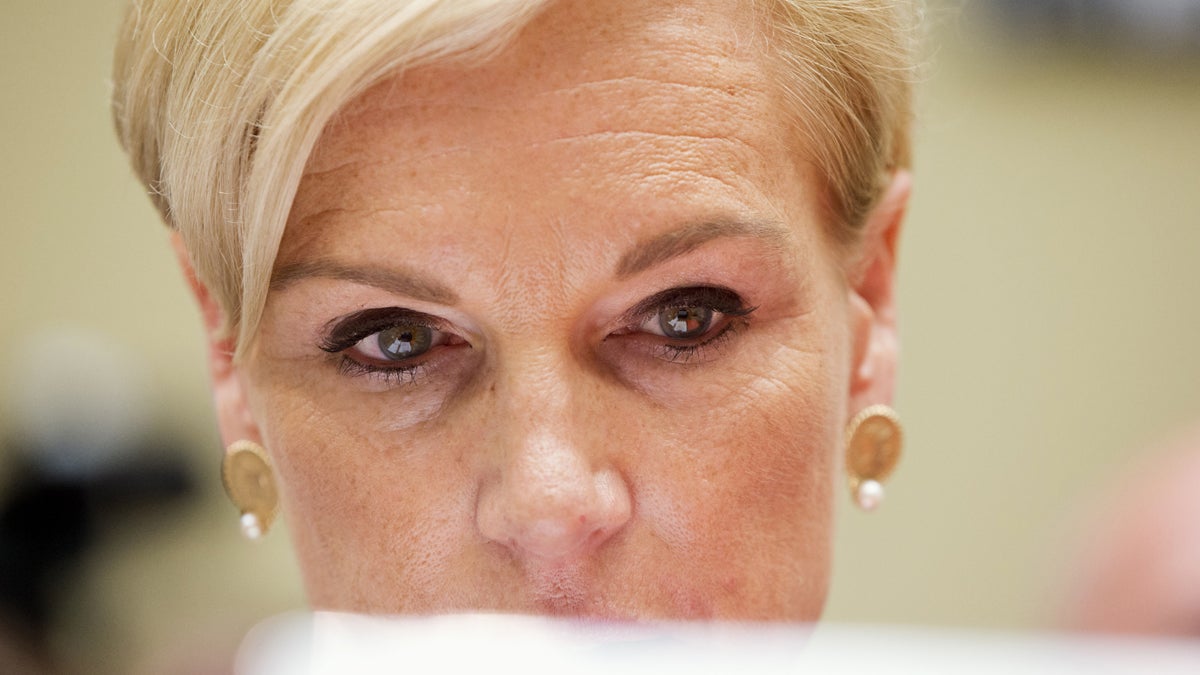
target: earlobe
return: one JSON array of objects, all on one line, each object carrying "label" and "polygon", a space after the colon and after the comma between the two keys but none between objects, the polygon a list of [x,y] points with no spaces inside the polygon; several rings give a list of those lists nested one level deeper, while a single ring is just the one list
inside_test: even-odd
[{"label": "earlobe", "polygon": [[908,170],[897,170],[883,196],[868,217],[848,275],[850,329],[853,340],[849,415],[875,404],[891,404],[893,396],[898,349],[898,340],[894,292],[897,250],[900,231],[911,191],[912,177]]},{"label": "earlobe", "polygon": [[205,326],[209,368],[218,423],[223,443],[227,447],[238,441],[247,440],[262,444],[261,435],[249,409],[241,376],[233,360],[234,346],[232,339],[223,335],[224,312],[202,281],[197,276],[180,235],[177,231],[172,233],[172,243],[178,262],[200,310]]}]

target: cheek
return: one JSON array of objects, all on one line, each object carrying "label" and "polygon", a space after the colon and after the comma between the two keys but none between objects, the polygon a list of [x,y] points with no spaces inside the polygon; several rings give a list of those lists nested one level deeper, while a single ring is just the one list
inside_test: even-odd
[{"label": "cheek", "polygon": [[839,350],[812,351],[779,350],[764,372],[745,373],[720,387],[704,388],[688,401],[688,409],[700,411],[664,426],[656,416],[642,413],[647,421],[626,445],[642,448],[629,472],[634,482],[640,518],[662,544],[687,566],[693,589],[705,589],[717,614],[815,619],[823,603],[828,577],[833,516],[833,491],[845,386]]},{"label": "cheek", "polygon": [[352,609],[358,611],[394,611],[404,607],[425,605],[428,596],[451,602],[459,590],[447,584],[454,571],[448,568],[472,539],[473,485],[461,451],[468,446],[457,437],[471,430],[435,434],[441,443],[414,445],[411,430],[397,431],[372,423],[382,415],[375,409],[354,410],[318,402],[302,390],[267,385],[252,388],[251,401],[280,481],[284,510],[312,603],[318,609]]}]

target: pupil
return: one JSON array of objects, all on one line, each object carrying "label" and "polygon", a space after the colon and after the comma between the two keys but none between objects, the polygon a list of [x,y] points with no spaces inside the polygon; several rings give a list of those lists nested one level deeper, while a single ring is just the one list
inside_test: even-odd
[{"label": "pupil", "polygon": [[676,338],[692,338],[704,333],[710,326],[712,315],[712,309],[696,306],[666,308],[659,316],[660,327],[666,336]]},{"label": "pupil", "polygon": [[390,358],[397,360],[414,357],[428,350],[431,342],[432,332],[429,328],[421,326],[401,326],[379,332],[378,343],[381,351]]}]

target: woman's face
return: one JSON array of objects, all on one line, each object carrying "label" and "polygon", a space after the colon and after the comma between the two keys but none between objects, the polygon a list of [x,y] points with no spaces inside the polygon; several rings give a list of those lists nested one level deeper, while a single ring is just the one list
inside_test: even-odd
[{"label": "woman's face", "polygon": [[309,163],[278,257],[261,330],[235,374],[247,408],[248,424],[272,455],[311,602],[318,608],[410,613],[486,610],[625,618],[817,618],[826,595],[835,486],[841,486],[839,441],[865,357],[866,322],[821,220],[815,176],[794,156],[793,133],[783,122],[757,29],[736,2],[559,4],[533,24],[511,48],[481,67],[423,68],[376,86],[331,123]]}]

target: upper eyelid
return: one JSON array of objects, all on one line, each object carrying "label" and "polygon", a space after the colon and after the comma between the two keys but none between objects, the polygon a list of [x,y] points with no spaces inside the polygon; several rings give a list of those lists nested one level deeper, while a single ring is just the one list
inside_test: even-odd
[{"label": "upper eyelid", "polygon": [[[402,307],[393,306],[369,308],[330,320],[322,331],[322,350],[333,353],[344,350],[358,341],[390,326],[406,321],[442,331],[454,332],[451,324],[444,319],[427,313]],[[731,289],[719,286],[683,286],[663,290],[640,301],[624,313],[620,320],[621,325],[631,326],[641,321],[669,304],[693,302],[706,305],[722,313],[743,316],[753,312],[757,307],[748,307],[741,295]]]},{"label": "upper eyelid", "polygon": [[447,331],[449,324],[441,318],[417,311],[399,307],[369,308],[327,322],[324,328],[321,349],[331,353],[344,350],[360,340],[387,328],[406,321],[441,331]]},{"label": "upper eyelid", "polygon": [[376,320],[414,318],[422,318],[437,319],[429,315],[418,311],[396,306],[391,307],[375,307],[363,309],[331,320],[325,324],[325,331],[331,333],[342,327],[358,322],[370,320]]},{"label": "upper eyelid", "polygon": [[[714,286],[695,286],[693,287],[679,287],[665,290],[642,300],[624,314],[621,321],[625,326],[642,320],[671,303],[697,302],[697,304],[708,302],[707,306],[726,314],[745,315],[755,311],[756,307],[747,306],[741,294],[727,288]],[[736,306],[715,306],[713,295],[723,296]]]}]

